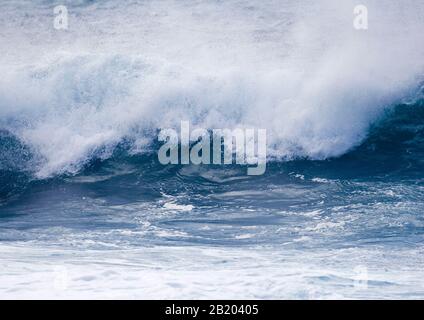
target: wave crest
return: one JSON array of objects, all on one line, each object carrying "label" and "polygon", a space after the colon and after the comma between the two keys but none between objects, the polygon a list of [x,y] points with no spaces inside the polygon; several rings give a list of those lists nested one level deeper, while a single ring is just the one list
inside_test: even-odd
[{"label": "wave crest", "polygon": [[[329,1],[318,5],[313,2],[283,6],[273,1],[241,5],[237,2],[151,2],[147,11],[144,4],[134,1],[131,15],[112,0],[99,3],[93,2],[99,10],[89,10],[92,3],[71,5],[69,9],[80,21],[58,40],[58,34],[42,25],[28,31],[29,35],[15,34],[20,27],[11,22],[7,25],[4,40],[8,41],[0,62],[0,128],[11,133],[30,149],[37,161],[34,170],[37,177],[42,178],[68,173],[76,173],[95,157],[108,158],[123,140],[132,141],[132,152],[144,153],[156,137],[156,130],[160,128],[178,128],[181,120],[189,120],[192,125],[210,129],[248,127],[267,129],[269,157],[278,160],[304,158],[320,160],[340,156],[359,145],[366,139],[370,127],[387,111],[416,89],[424,68],[422,57],[424,50],[421,39],[422,21],[418,19],[424,7],[416,5],[402,5],[404,20],[399,24],[396,4],[386,5],[384,14],[375,8],[382,2],[368,4],[371,13],[380,14],[367,32],[361,33],[352,29],[352,3]],[[49,6],[25,1],[22,6],[27,6],[43,19],[52,18]],[[0,23],[18,14],[13,6],[7,5],[0,15]],[[43,41],[24,41],[26,36],[41,37]],[[100,21],[95,27],[89,21]]]}]

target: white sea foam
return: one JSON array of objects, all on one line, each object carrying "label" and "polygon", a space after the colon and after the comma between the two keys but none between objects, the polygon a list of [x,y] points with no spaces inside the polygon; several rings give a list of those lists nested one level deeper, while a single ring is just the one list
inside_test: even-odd
[{"label": "white sea foam", "polygon": [[[382,251],[380,247],[368,249],[357,247],[351,249],[302,251],[282,250],[273,251],[266,248],[242,248],[170,247],[161,247],[104,251],[86,250],[82,251],[64,250],[55,247],[39,248],[26,243],[25,246],[13,245],[0,245],[0,266],[4,272],[0,273],[0,298],[7,299],[197,299],[221,299],[224,291],[227,299],[401,299],[407,296],[413,299],[422,299],[423,292],[422,252],[422,248]],[[366,287],[358,285],[358,270],[367,270]]]},{"label": "white sea foam", "polygon": [[0,125],[15,134],[32,148],[39,156],[37,175],[43,177],[64,172],[76,172],[94,155],[108,157],[115,146],[125,137],[133,139],[135,152],[143,152],[146,145],[155,138],[155,128],[177,127],[182,119],[206,128],[254,127],[267,129],[270,156],[279,158],[306,157],[320,159],[341,155],[360,143],[366,136],[369,127],[382,113],[385,108],[405,97],[417,86],[424,67],[422,39],[424,4],[409,0],[398,5],[390,1],[362,1],[369,7],[370,25],[368,31],[357,31],[352,27],[354,1],[324,1],[317,3],[309,1],[295,1],[197,1],[134,1],[125,5],[118,1],[68,3],[69,31],[57,31],[52,26],[52,7],[56,2],[3,1],[0,16],[0,45],[2,52],[0,59]]}]

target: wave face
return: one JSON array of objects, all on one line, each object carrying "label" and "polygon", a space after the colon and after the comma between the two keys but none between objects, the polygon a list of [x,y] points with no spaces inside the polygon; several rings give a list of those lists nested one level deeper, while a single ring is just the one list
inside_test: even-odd
[{"label": "wave face", "polygon": [[[424,44],[422,40],[424,1],[363,0],[369,11],[369,30],[360,32],[352,28],[354,1],[321,0],[138,1],[134,0],[22,1],[2,0],[0,6],[0,266],[0,297],[67,297],[107,297],[117,292],[118,297],[221,298],[224,291],[228,298],[423,298],[424,188]],[[157,133],[160,128],[179,128],[181,120],[206,129],[250,127],[267,130],[268,164],[264,176],[247,176],[244,166],[159,165]],[[57,264],[68,267],[70,287],[66,290],[51,289],[51,267]],[[64,3],[69,7],[69,30],[53,29],[53,7]],[[370,278],[368,290],[355,289],[355,266],[367,267]]]}]

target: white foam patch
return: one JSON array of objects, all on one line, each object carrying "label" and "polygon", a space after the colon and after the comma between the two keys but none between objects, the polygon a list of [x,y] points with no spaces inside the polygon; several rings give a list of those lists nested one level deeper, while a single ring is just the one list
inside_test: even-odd
[{"label": "white foam patch", "polygon": [[379,248],[357,248],[332,250],[316,249],[312,251],[270,250],[265,247],[247,248],[163,247],[95,251],[91,250],[77,251],[51,247],[42,247],[26,244],[0,245],[0,299],[223,299],[401,299],[407,296],[412,299],[424,298],[424,275],[421,266],[423,262],[422,248],[398,249],[383,251]]},{"label": "white foam patch", "polygon": [[194,206],[192,205],[183,205],[170,202],[164,204],[164,208],[172,210],[185,211],[189,211],[193,210]]}]

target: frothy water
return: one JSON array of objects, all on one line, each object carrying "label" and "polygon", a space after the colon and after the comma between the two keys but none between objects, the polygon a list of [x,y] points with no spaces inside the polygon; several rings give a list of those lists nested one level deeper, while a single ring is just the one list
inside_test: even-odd
[{"label": "frothy water", "polygon": [[[69,30],[55,30],[52,24],[54,1],[2,1],[0,13],[0,183],[0,297],[64,297],[219,298],[226,291],[229,298],[422,298],[424,294],[422,260],[424,192],[423,177],[424,106],[422,97],[424,45],[422,41],[424,6],[414,1],[364,1],[370,13],[370,29],[361,32],[352,27],[354,1],[229,1],[132,1],[125,3],[110,1],[65,1],[69,12]],[[264,176],[250,177],[238,166],[161,165],[157,159],[157,132],[162,128],[177,128],[183,119],[201,128],[266,128],[268,144],[268,169]],[[365,271],[367,287],[361,285]]]}]

